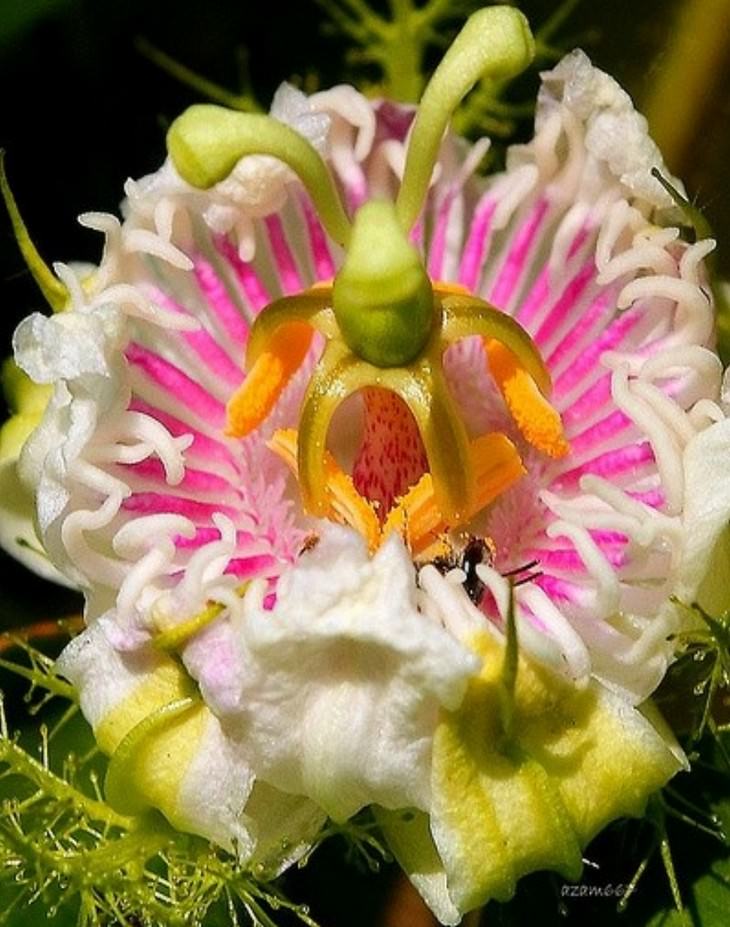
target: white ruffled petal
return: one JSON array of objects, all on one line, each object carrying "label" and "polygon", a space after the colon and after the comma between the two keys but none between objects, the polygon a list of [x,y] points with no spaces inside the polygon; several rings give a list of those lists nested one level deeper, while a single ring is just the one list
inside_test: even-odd
[{"label": "white ruffled petal", "polygon": [[241,730],[252,751],[254,766],[263,778],[286,791],[310,796],[337,820],[344,820],[372,801],[393,808],[408,806],[428,807],[431,736],[439,706],[457,707],[476,662],[467,650],[417,611],[414,571],[401,540],[394,537],[369,561],[364,542],[352,531],[330,527],[317,547],[280,580],[277,605],[271,613],[264,610],[254,592],[247,597],[240,627],[243,684]]},{"label": "white ruffled petal", "polygon": [[[199,699],[187,714],[167,726],[163,725],[140,743],[125,786],[136,803],[157,806],[176,827],[200,835],[236,853],[242,861],[254,860],[275,874],[307,850],[324,822],[324,813],[305,799],[282,795],[264,784],[256,786],[245,743],[231,736]],[[116,750],[162,707],[192,694],[194,690],[177,662],[150,649],[120,654],[111,646],[102,622],[97,622],[67,646],[57,663],[58,672],[70,679],[80,694],[81,707],[102,749],[114,758]]]},{"label": "white ruffled petal", "polygon": [[[651,176],[651,168],[658,168],[665,177],[670,177],[658,148],[649,135],[646,119],[635,110],[631,98],[612,77],[592,65],[585,53],[577,49],[560,61],[556,67],[542,75],[543,82],[538,98],[536,125],[538,132],[547,122],[556,108],[562,105],[585,124],[585,150],[606,166],[628,191],[655,206],[666,208],[674,205],[671,198],[658,181]],[[682,190],[682,183],[672,178],[672,183]]]}]

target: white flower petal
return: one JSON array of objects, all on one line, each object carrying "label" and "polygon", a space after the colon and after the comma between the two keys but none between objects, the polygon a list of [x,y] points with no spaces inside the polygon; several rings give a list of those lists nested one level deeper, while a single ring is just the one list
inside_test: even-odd
[{"label": "white flower petal", "polygon": [[717,550],[719,541],[730,523],[730,480],[728,476],[728,464],[730,460],[730,419],[715,424],[700,433],[689,443],[684,456],[684,468],[686,492],[682,521],[685,533],[685,541],[682,559],[679,570],[677,594],[680,599],[688,603],[694,599],[706,576],[707,580],[703,588],[706,606],[716,615],[727,609],[730,604],[730,587],[726,581],[729,573],[727,552]]},{"label": "white flower petal", "polygon": [[[178,722],[155,733],[140,745],[127,785],[130,792],[139,793],[134,800],[157,806],[176,827],[201,835],[236,853],[243,862],[252,859],[276,873],[306,851],[324,822],[324,814],[309,801],[278,794],[266,785],[256,788],[245,745],[225,731],[218,720],[201,702]],[[58,672],[70,679],[80,694],[81,707],[103,750],[112,755],[141,722],[146,721],[156,710],[193,692],[190,682],[175,661],[150,649],[121,654],[111,646],[102,623],[98,621],[68,645],[56,664]]]},{"label": "white flower petal", "polygon": [[343,820],[373,801],[388,807],[428,806],[431,735],[439,706],[457,707],[476,662],[467,650],[416,610],[416,591],[413,568],[401,540],[394,537],[370,560],[362,540],[350,530],[329,528],[316,548],[280,579],[275,610],[267,613],[251,593],[245,602],[245,614],[241,622],[242,734],[251,748],[254,765],[261,777],[286,791],[310,796],[337,820]]},{"label": "white flower petal", "polygon": [[10,460],[0,463],[0,546],[32,571],[45,579],[68,586],[73,586],[59,571],[42,551],[42,545],[37,535],[34,525],[35,507],[33,494],[19,479],[16,460]]},{"label": "white flower petal", "polygon": [[583,51],[575,50],[560,61],[556,67],[542,75],[543,83],[539,94],[536,121],[536,130],[545,125],[557,106],[563,106],[585,124],[585,149],[599,161],[603,162],[631,193],[658,207],[670,207],[674,205],[670,196],[651,174],[651,168],[657,168],[682,191],[682,184],[669,175],[658,148],[649,135],[646,119],[636,112],[630,97],[613,78],[593,65]]}]

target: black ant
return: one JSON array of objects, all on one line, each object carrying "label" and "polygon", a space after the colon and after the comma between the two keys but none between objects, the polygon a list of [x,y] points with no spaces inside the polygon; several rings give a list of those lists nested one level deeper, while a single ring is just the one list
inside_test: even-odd
[{"label": "black ant", "polygon": [[[431,562],[441,574],[445,574],[456,568],[461,569],[465,575],[464,588],[473,604],[479,607],[486,587],[476,572],[479,564],[493,565],[495,552],[493,543],[489,539],[468,534],[462,547],[452,547],[448,554],[437,557]],[[517,577],[512,585],[518,586],[533,580],[541,573],[533,571],[540,561],[533,560],[521,566],[502,574],[506,578]]]}]

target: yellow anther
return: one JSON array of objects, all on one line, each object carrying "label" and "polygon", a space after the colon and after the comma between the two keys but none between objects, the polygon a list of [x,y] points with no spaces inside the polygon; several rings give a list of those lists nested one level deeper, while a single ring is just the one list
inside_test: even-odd
[{"label": "yellow anther", "polygon": [[311,344],[313,332],[310,326],[302,322],[291,322],[277,330],[270,339],[264,352],[260,354],[246,378],[227,404],[227,426],[225,432],[228,436],[243,438],[260,425],[270,413],[288,383],[303,362]]},{"label": "yellow anther", "polygon": [[542,394],[531,376],[520,363],[515,354],[504,345],[493,339],[485,340],[485,346],[490,372],[497,385],[514,420],[526,440],[536,448],[551,457],[558,458],[565,456],[571,448],[565,438],[560,415]]},{"label": "yellow anther", "polygon": [[[327,452],[325,462],[326,486],[330,509],[328,515],[334,521],[354,528],[366,541],[371,552],[378,548],[381,537],[380,524],[373,506],[357,492],[351,479],[339,466],[331,453]],[[294,474],[298,475],[297,454],[297,432],[291,429],[277,431],[267,445],[284,461]]]},{"label": "yellow anther", "polygon": [[[384,539],[396,530],[403,535],[412,553],[416,556],[431,548],[451,526],[447,523],[437,505],[431,476],[428,472],[407,492],[389,514],[383,528]],[[464,519],[469,520],[511,486],[525,473],[520,457],[511,441],[504,434],[492,433],[481,437],[472,442],[470,448],[475,476],[476,492],[473,504]]]}]

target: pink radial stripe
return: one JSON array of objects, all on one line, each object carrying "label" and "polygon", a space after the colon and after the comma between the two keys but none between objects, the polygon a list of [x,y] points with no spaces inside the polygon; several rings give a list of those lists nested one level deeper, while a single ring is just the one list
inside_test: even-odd
[{"label": "pink radial stripe", "polygon": [[560,296],[551,309],[533,337],[534,340],[539,347],[544,349],[546,342],[550,341],[572,313],[574,314],[582,297],[595,276],[595,265],[592,257],[568,283]]},{"label": "pink radial stripe", "polygon": [[[207,544],[221,539],[221,533],[215,526],[201,526],[196,528],[195,535],[191,538],[180,535],[175,536],[174,541],[175,546],[179,549],[197,549]],[[260,546],[264,546],[264,542],[257,538],[249,532],[241,531],[236,531],[236,547],[240,550],[245,549],[254,545]]]},{"label": "pink radial stripe", "polygon": [[651,446],[647,441],[604,453],[558,476],[550,486],[550,490],[559,491],[577,488],[581,478],[587,474],[596,475],[610,480],[623,475],[638,476],[645,465],[653,463],[655,459]]},{"label": "pink radial stripe", "polygon": [[576,234],[567,251],[567,259],[569,260],[574,257],[585,244],[589,237],[595,230],[593,227],[587,224],[583,224]]},{"label": "pink radial stripe", "polygon": [[[539,563],[537,569],[555,570],[559,572],[570,572],[583,574],[587,572],[584,562],[577,551],[572,548],[562,548],[560,549],[542,550],[538,549],[530,550],[525,554],[531,559],[537,559]],[[619,568],[625,565],[628,560],[625,551],[609,548],[601,551],[613,568]]]},{"label": "pink radial stripe", "polygon": [[592,450],[611,440],[623,430],[633,423],[622,411],[616,410],[578,435],[570,438],[570,442],[572,454],[576,456],[586,451]]},{"label": "pink radial stripe", "polygon": [[149,381],[173,397],[175,401],[215,427],[223,429],[226,421],[225,407],[199,384],[177,367],[141,345],[131,342],[124,351],[129,363],[141,371]]},{"label": "pink radial stripe", "polygon": [[[515,316],[524,327],[530,327],[551,293],[551,268],[547,263],[539,273],[527,294],[515,311]],[[590,230],[584,225],[573,239],[567,254],[568,261],[574,257],[589,237]]]},{"label": "pink radial stripe", "polygon": [[611,400],[611,384],[612,374],[608,372],[603,375],[586,390],[570,405],[561,411],[561,417],[565,431],[569,434],[573,428],[581,426],[589,418],[593,418],[597,412]]},{"label": "pink radial stripe", "polygon": [[201,292],[205,298],[208,306],[227,334],[236,344],[243,345],[247,339],[249,328],[247,322],[228,294],[224,284],[211,263],[199,255],[194,258],[194,275]]},{"label": "pink radial stripe", "polygon": [[[226,352],[204,328],[200,330],[180,333],[185,341],[199,358],[212,373],[228,382],[234,388],[238,386],[243,378],[243,373],[233,362]],[[155,302],[167,310],[190,317],[195,317],[190,312],[162,291],[153,289],[152,295]]]},{"label": "pink radial stripe", "polygon": [[613,545],[624,545],[629,542],[628,536],[621,532],[615,531],[588,529],[588,532],[592,540],[601,547]]},{"label": "pink radial stripe", "polygon": [[553,392],[554,399],[564,396],[569,392],[586,376],[591,373],[599,366],[601,355],[606,351],[615,349],[630,332],[641,318],[641,313],[634,309],[630,309],[615,318],[599,337],[586,348],[555,382]]},{"label": "pink radial stripe", "polygon": [[652,508],[659,509],[664,508],[666,501],[666,495],[661,489],[654,489],[642,492],[628,492],[627,495],[633,499],[642,503]]},{"label": "pink radial stripe", "polygon": [[219,236],[215,243],[217,249],[230,265],[248,303],[252,310],[253,315],[257,315],[262,308],[272,301],[269,293],[251,264],[241,259],[232,243],[224,236]]},{"label": "pink radial stripe", "polygon": [[474,213],[467,241],[464,247],[457,278],[459,283],[474,292],[478,285],[486,253],[488,236],[497,204],[495,200],[484,198],[477,207]]},{"label": "pink radial stripe", "polygon": [[606,291],[599,294],[575,322],[567,333],[548,357],[546,363],[549,369],[555,371],[577,353],[584,340],[599,322],[608,310],[612,311],[615,305],[616,294],[612,291]]},{"label": "pink radial stripe", "polygon": [[517,307],[515,313],[515,318],[519,320],[520,324],[529,330],[535,318],[547,300],[550,295],[550,275],[549,268],[545,265],[538,275],[525,298]]},{"label": "pink radial stripe", "polygon": [[234,507],[203,502],[169,494],[152,492],[134,493],[123,502],[122,506],[125,510],[143,514],[172,514],[181,515],[188,518],[194,522],[211,522],[213,514],[220,513],[226,515],[233,520],[241,514]]},{"label": "pink radial stripe", "polygon": [[515,294],[527,265],[528,258],[549,207],[547,200],[541,198],[532,208],[530,214],[516,233],[497,277],[490,290],[489,299],[497,308],[506,309]]},{"label": "pink radial stripe", "polygon": [[446,240],[451,212],[455,198],[455,191],[449,190],[438,207],[433,234],[431,240],[428,259],[428,273],[432,279],[439,280],[443,279],[446,244]]},{"label": "pink radial stripe", "polygon": [[[175,485],[176,490],[185,490],[193,492],[222,494],[235,492],[233,485],[225,478],[207,471],[194,469],[187,467],[182,481]],[[125,469],[142,478],[167,484],[164,468],[159,460],[152,458],[133,464],[123,465]]]},{"label": "pink radial stripe", "polygon": [[586,604],[587,595],[585,588],[567,580],[548,574],[542,574],[536,578],[533,582],[545,592],[551,600],[559,602],[561,601],[577,605],[582,605]]},{"label": "pink radial stripe", "polygon": [[263,575],[271,575],[272,571],[279,574],[284,564],[276,558],[269,554],[263,554],[247,557],[240,557],[231,559],[225,569],[224,573],[243,579],[253,578]]},{"label": "pink radial stripe", "polygon": [[319,281],[331,279],[335,273],[335,268],[324,230],[309,199],[302,195],[300,202],[305,219],[316,279]]},{"label": "pink radial stripe", "polygon": [[293,255],[286,237],[281,219],[278,215],[273,214],[266,217],[264,221],[268,235],[272,254],[279,276],[283,293],[288,295],[300,292],[305,288]]},{"label": "pink radial stripe", "polygon": [[223,444],[193,428],[188,424],[135,396],[132,400],[129,407],[130,411],[140,412],[159,422],[175,437],[186,435],[193,435],[193,442],[186,452],[186,457],[195,456],[203,458],[207,461],[219,462],[232,467],[237,474],[240,470],[237,461],[228,448]]}]

